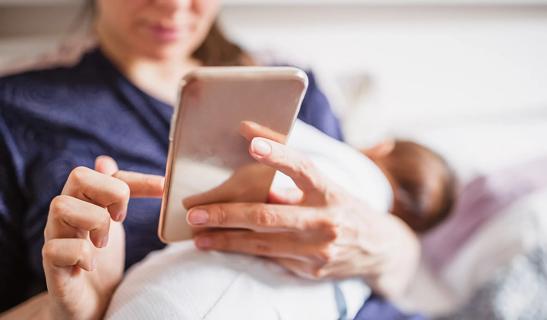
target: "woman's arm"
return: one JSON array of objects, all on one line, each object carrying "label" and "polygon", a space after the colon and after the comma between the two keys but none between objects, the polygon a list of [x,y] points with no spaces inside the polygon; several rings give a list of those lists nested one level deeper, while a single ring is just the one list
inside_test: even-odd
[{"label": "woman's arm", "polygon": [[48,308],[47,309],[48,297],[47,292],[44,292],[35,296],[23,303],[9,310],[4,313],[0,314],[0,320],[10,320],[31,319],[42,320],[50,318],[47,312]]},{"label": "woman's arm", "polygon": [[276,204],[236,203],[214,204],[193,208],[188,214],[188,221],[198,227],[224,228],[220,231],[209,231],[198,234],[195,241],[198,248],[236,252],[269,257],[300,276],[311,278],[342,278],[354,276],[363,276],[376,292],[387,297],[394,297],[400,295],[413,277],[419,257],[419,246],[415,234],[395,216],[374,212],[366,204],[325,179],[315,168],[313,164],[286,146],[264,138],[253,138],[249,152],[255,159],[280,171],[292,178],[303,194],[297,199],[280,195],[274,196]]}]

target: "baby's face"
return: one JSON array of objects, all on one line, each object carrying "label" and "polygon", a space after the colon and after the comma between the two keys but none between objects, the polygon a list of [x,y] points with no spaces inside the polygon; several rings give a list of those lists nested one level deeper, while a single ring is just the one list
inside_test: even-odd
[{"label": "baby's face", "polygon": [[391,140],[377,145],[362,152],[376,163],[382,170],[390,182],[394,195],[394,200],[392,212],[403,220],[414,230],[418,232],[424,232],[439,224],[448,214],[454,199],[454,178],[452,172],[444,159],[434,152],[426,147],[410,141]]}]

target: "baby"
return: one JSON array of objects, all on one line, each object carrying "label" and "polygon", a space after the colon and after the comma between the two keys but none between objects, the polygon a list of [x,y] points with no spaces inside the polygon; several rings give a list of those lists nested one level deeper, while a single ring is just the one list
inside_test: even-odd
[{"label": "baby", "polygon": [[[196,250],[191,241],[185,241],[151,254],[142,262],[131,268],[113,296],[106,318],[113,319],[323,319],[353,318],[371,291],[360,277],[341,281],[325,280],[317,281],[302,279],[290,273],[271,261],[251,256]],[[323,134],[298,120],[288,141],[289,146],[310,158],[321,173],[332,182],[342,186],[350,193],[366,202],[375,212],[393,212],[416,231],[421,232],[433,227],[447,215],[454,198],[454,178],[450,169],[442,158],[428,149],[412,142],[400,141],[387,142],[360,152]],[[278,173],[271,188],[297,188],[290,178]]]},{"label": "baby", "polygon": [[403,220],[417,233],[421,233],[430,230],[444,220],[449,213],[455,201],[456,178],[453,172],[445,160],[438,154],[424,146],[410,141],[394,140],[381,143],[369,149],[362,150],[363,154],[371,159],[382,171],[390,183],[394,198],[390,212]]}]

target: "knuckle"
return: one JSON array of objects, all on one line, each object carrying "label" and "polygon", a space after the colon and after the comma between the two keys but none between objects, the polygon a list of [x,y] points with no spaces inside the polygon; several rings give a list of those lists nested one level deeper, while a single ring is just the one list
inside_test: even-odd
[{"label": "knuckle", "polygon": [[[221,226],[227,224],[228,220],[228,214],[226,208],[222,205],[218,205],[212,212],[212,214],[210,218],[212,223],[215,225],[217,225]],[[225,238],[227,237],[222,236]]]},{"label": "knuckle", "polygon": [[315,165],[314,164],[310,159],[306,158],[302,158],[295,166],[295,170],[298,176],[302,178],[310,178],[312,177],[312,173],[315,169]]},{"label": "knuckle", "polygon": [[315,222],[315,229],[319,232],[323,239],[329,242],[334,242],[338,237],[339,236],[338,227],[331,219],[322,219]]},{"label": "knuckle", "polygon": [[83,166],[79,166],[75,168],[74,168],[69,175],[69,181],[76,184],[81,184],[88,176],[91,169],[88,168]]},{"label": "knuckle", "polygon": [[276,224],[277,217],[276,216],[267,206],[264,205],[263,204],[255,214],[255,219],[254,223],[258,226],[266,227],[273,226]]},{"label": "knuckle", "polygon": [[324,187],[322,182],[323,178],[317,170],[314,162],[307,158],[303,158],[295,164],[293,169],[295,173],[297,179],[305,180],[313,186],[314,188],[322,190]]},{"label": "knuckle", "polygon": [[51,214],[53,218],[59,218],[63,216],[68,212],[69,208],[68,201],[69,201],[68,196],[63,195],[59,195],[55,197],[51,200],[50,207],[50,214]]},{"label": "knuckle", "polygon": [[109,229],[110,221],[110,216],[106,209],[103,209],[103,213],[98,220],[97,223],[96,227],[93,229],[101,229],[103,228],[107,230]]},{"label": "knuckle", "polygon": [[82,258],[88,257],[92,255],[92,250],[90,246],[87,241],[80,241],[78,247],[78,255],[81,259]]},{"label": "knuckle", "polygon": [[56,255],[56,247],[55,247],[53,242],[49,241],[45,242],[42,248],[42,256],[43,260],[48,261],[53,257]]},{"label": "knuckle", "polygon": [[327,273],[326,274],[326,270],[322,267],[318,266],[316,266],[311,268],[310,272],[309,276],[310,275],[312,279],[319,280],[325,278]]},{"label": "knuckle", "polygon": [[130,189],[127,183],[123,182],[124,181],[119,180],[119,183],[117,183],[114,190],[113,191],[113,197],[119,201],[124,202],[122,201],[127,201],[130,197]]}]

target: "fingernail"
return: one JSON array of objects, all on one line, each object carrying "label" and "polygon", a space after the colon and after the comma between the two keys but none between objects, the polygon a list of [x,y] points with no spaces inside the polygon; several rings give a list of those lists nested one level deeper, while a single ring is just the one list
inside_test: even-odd
[{"label": "fingernail", "polygon": [[266,156],[270,154],[272,149],[271,150],[271,145],[263,140],[254,138],[252,142],[252,151],[261,156]]},{"label": "fingernail", "polygon": [[198,237],[195,242],[197,247],[203,249],[210,248],[212,245],[212,239],[208,237],[202,236],[203,237]]},{"label": "fingernail", "polygon": [[197,225],[204,224],[208,222],[209,215],[208,214],[205,210],[199,209],[194,209],[196,210],[191,210],[188,215],[188,220],[190,224]]}]

